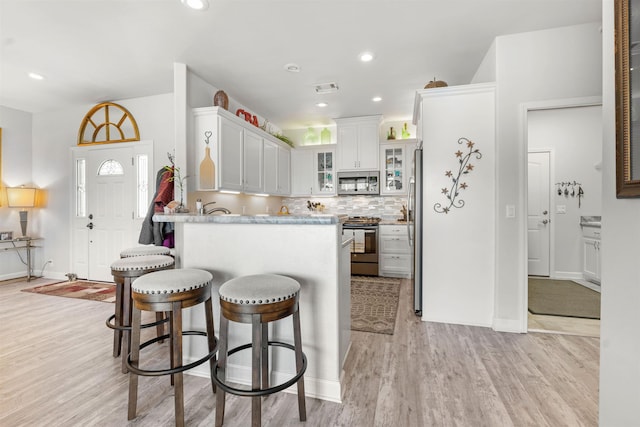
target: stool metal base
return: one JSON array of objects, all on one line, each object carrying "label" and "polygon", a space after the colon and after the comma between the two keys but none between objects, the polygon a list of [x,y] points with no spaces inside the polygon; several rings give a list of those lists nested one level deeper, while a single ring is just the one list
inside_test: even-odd
[{"label": "stool metal base", "polygon": [[[215,339],[215,349],[203,357],[189,364],[167,369],[152,370],[146,369],[141,369],[136,366],[133,366],[131,360],[131,352],[127,357],[126,363],[130,373],[142,376],[157,376],[170,375],[186,371],[212,359],[217,354],[217,339]],[[151,339],[140,344],[139,350],[141,350],[154,343],[164,341],[162,340],[171,338],[171,334],[166,334]],[[182,336],[188,335],[195,336],[202,336],[207,337],[207,333],[202,331],[193,331],[182,331]]]},{"label": "stool metal base", "polygon": [[[263,396],[282,391],[297,383],[299,379],[303,376],[307,368],[307,358],[303,351],[302,356],[302,368],[289,380],[279,385],[266,388],[262,388],[258,390],[249,390],[237,388],[230,386],[218,377],[218,363],[216,360],[214,367],[214,374],[212,378],[218,387],[225,391],[225,392],[244,397],[250,397]],[[287,343],[276,341],[269,341],[267,345],[282,347],[289,349],[295,352],[296,348],[292,345]],[[252,348],[252,344],[251,343],[236,347],[228,351],[227,355],[229,356],[240,351]]]}]

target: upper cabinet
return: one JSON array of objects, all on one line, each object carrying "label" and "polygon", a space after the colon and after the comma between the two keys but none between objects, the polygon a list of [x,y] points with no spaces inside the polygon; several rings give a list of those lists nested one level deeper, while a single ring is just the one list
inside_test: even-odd
[{"label": "upper cabinet", "polygon": [[417,143],[417,139],[406,139],[393,142],[380,143],[380,167],[381,183],[380,194],[385,195],[407,195],[408,187],[409,178],[413,175],[412,170],[413,156]]},{"label": "upper cabinet", "polygon": [[200,191],[211,190],[227,190],[251,193],[263,193],[288,196],[290,187],[290,148],[262,130],[242,120],[225,110],[217,107],[194,108],[194,135],[196,142],[194,149],[194,170],[196,177],[196,189]]},{"label": "upper cabinet", "polygon": [[382,117],[380,116],[366,116],[362,117],[335,119],[337,126],[337,171],[371,170],[375,170],[379,169],[378,154],[379,129]]},{"label": "upper cabinet", "polygon": [[336,194],[334,161],[335,157],[335,145],[319,145],[299,148],[291,151],[291,163],[292,179],[291,196],[332,196]]},{"label": "upper cabinet", "polygon": [[291,154],[290,150],[285,148],[274,142],[268,140],[264,140],[264,193],[272,195],[290,195],[290,175]]}]

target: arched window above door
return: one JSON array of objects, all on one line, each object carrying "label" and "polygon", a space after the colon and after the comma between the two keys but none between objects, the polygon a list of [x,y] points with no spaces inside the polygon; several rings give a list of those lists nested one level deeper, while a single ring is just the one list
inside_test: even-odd
[{"label": "arched window above door", "polygon": [[110,159],[103,162],[100,166],[98,170],[98,175],[101,176],[110,176],[108,175],[115,176],[124,175],[124,169],[121,163],[112,159]]},{"label": "arched window above door", "polygon": [[105,102],[95,106],[86,114],[81,123],[78,135],[78,145],[85,145],[124,142],[140,141],[140,137],[137,124],[131,113],[125,108],[117,104],[110,102]]}]

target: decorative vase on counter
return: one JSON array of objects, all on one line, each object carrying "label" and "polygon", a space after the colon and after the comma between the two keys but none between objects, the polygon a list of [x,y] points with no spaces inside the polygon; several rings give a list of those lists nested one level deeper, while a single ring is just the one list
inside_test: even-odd
[{"label": "decorative vase on counter", "polygon": [[407,128],[407,123],[404,123],[401,133],[402,135],[402,139],[405,139],[410,138],[410,133]]},{"label": "decorative vase on counter", "polygon": [[390,127],[390,129],[387,134],[387,140],[395,140],[396,138],[396,133],[394,128],[392,127]]},{"label": "decorative vase on counter", "polygon": [[326,128],[324,128],[321,132],[321,143],[323,144],[327,144],[331,143],[331,132]]},{"label": "decorative vase on counter", "polygon": [[303,138],[304,139],[304,143],[305,145],[309,145],[316,144],[318,141],[318,137],[314,129],[310,127],[309,127]]},{"label": "decorative vase on counter", "polygon": [[220,106],[226,110],[228,110],[228,108],[229,100],[227,94],[222,90],[220,90],[215,93],[213,100],[214,106]]}]

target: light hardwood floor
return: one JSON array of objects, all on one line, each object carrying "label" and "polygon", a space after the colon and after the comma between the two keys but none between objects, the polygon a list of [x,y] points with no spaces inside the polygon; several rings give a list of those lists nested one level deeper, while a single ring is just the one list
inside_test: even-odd
[{"label": "light hardwood floor", "polygon": [[[500,333],[484,328],[422,322],[412,315],[409,283],[404,281],[395,335],[353,332],[351,349],[345,367],[345,392],[342,404],[307,398],[307,423],[298,422],[295,395],[280,392],[263,400],[263,426],[269,426],[514,426],[596,426],[598,418],[598,380],[599,342],[597,338],[539,333],[519,334]],[[120,373],[120,362],[111,356],[112,334],[103,323],[113,309],[113,304],[25,293],[19,290],[47,282],[43,278],[31,283],[20,282],[0,285],[0,426],[174,426],[172,391],[167,378],[141,378],[137,419],[127,423],[127,376]],[[214,424],[215,401],[208,379],[185,375],[185,422],[191,426],[210,426]],[[250,400],[228,395],[225,420],[225,426],[250,426]],[[161,350],[161,346],[152,346],[154,355]]]}]

